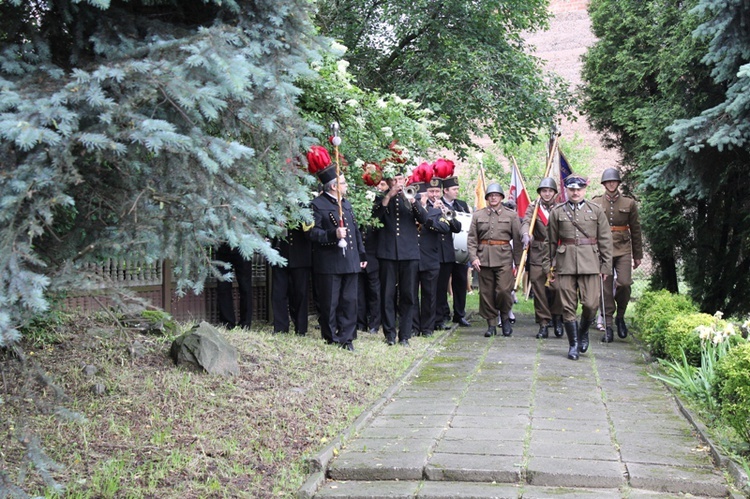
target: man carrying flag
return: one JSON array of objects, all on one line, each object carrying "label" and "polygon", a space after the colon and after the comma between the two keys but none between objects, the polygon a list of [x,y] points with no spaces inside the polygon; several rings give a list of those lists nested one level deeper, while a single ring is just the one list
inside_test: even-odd
[{"label": "man carrying flag", "polygon": [[[558,191],[555,179],[548,177],[541,180],[537,190],[539,198],[527,207],[521,228],[523,247],[528,251],[529,279],[534,295],[535,320],[539,325],[539,331],[536,336],[539,340],[548,338],[548,326],[553,325],[555,337],[562,337],[564,333],[562,321],[562,306],[556,296],[555,282],[551,287],[545,287],[546,275],[542,269],[542,260],[546,242],[549,212],[555,205],[555,197]],[[533,230],[530,236],[530,230],[536,203],[539,203]]]}]

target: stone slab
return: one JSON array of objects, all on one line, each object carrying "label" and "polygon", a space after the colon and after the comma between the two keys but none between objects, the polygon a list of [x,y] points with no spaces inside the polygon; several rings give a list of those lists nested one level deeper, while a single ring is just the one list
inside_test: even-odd
[{"label": "stone slab", "polygon": [[517,499],[521,497],[522,491],[519,485],[496,483],[449,482],[443,481],[438,482],[434,481],[425,481],[417,496],[420,499]]},{"label": "stone slab", "polygon": [[451,427],[445,431],[442,438],[445,440],[461,440],[470,441],[483,440],[488,438],[500,440],[522,442],[526,437],[526,428],[518,428],[494,429],[490,432],[477,431],[475,428],[455,428]]},{"label": "stone slab", "polygon": [[426,415],[389,415],[378,416],[374,418],[370,426],[374,428],[389,427],[416,428],[423,427],[447,427],[450,418],[446,415],[434,415],[428,414]]},{"label": "stone slab", "polygon": [[406,499],[415,497],[420,487],[420,482],[416,481],[328,481],[317,492],[315,498],[325,498],[348,499],[358,498],[377,499]]},{"label": "stone slab", "polygon": [[625,484],[624,474],[625,470],[621,462],[599,461],[584,459],[566,459],[531,456],[527,468],[527,480],[530,484],[538,486],[598,488],[617,488]]},{"label": "stone slab", "polygon": [[529,447],[529,455],[537,457],[543,457],[567,459],[579,459],[584,458],[592,460],[611,461],[620,461],[620,456],[612,444],[599,445],[595,444],[565,443],[560,443],[556,441],[543,441],[539,439],[531,440]]},{"label": "stone slab", "polygon": [[630,485],[635,488],[673,493],[689,494],[712,497],[726,497],[728,493],[728,488],[721,474],[717,470],[700,468],[689,468],[673,466],[649,465],[630,463],[627,466],[630,478]]},{"label": "stone slab", "polygon": [[367,427],[363,429],[357,434],[357,438],[401,439],[418,438],[423,438],[438,439],[445,431],[445,427],[403,427],[394,426],[390,427]]},{"label": "stone slab", "polygon": [[391,452],[395,453],[410,452],[418,452],[426,454],[437,444],[435,439],[402,438],[386,439],[381,438],[377,439],[358,438],[346,444],[340,451],[340,457],[352,452],[371,452],[378,453]]},{"label": "stone slab", "polygon": [[455,428],[476,428],[488,431],[511,428],[520,429],[524,428],[529,425],[530,420],[528,416],[524,414],[507,415],[503,416],[489,415],[472,415],[456,414],[451,421],[451,426]]},{"label": "stone slab", "polygon": [[438,442],[434,452],[442,453],[459,454],[503,455],[522,455],[524,450],[524,444],[523,440],[500,440],[496,439],[468,440],[460,440],[456,439],[448,440],[444,439]]},{"label": "stone slab", "polygon": [[380,414],[384,416],[405,415],[416,415],[420,416],[425,414],[436,415],[450,415],[455,411],[457,403],[451,400],[419,398],[397,398],[382,408]]},{"label": "stone slab", "polygon": [[425,470],[425,476],[428,480],[478,482],[518,483],[521,479],[521,470],[522,456],[496,456],[436,453],[431,456]]},{"label": "stone slab", "polygon": [[582,432],[575,431],[571,431],[564,429],[541,429],[536,427],[532,427],[531,434],[531,443],[538,440],[550,442],[564,443],[611,445],[612,440],[608,431],[603,431],[599,430]]},{"label": "stone slab", "polygon": [[343,453],[332,461],[328,469],[328,477],[335,480],[355,480],[359,481],[382,480],[418,480],[423,478],[423,471],[427,461],[426,453],[418,452],[381,453],[373,452],[362,453],[358,452]]}]

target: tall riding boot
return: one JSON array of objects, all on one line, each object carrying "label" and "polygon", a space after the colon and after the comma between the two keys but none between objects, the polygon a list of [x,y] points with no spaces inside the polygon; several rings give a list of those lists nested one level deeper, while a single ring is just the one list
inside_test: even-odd
[{"label": "tall riding boot", "polygon": [[504,337],[508,337],[512,335],[513,331],[512,329],[511,322],[508,316],[501,316],[502,322],[501,326],[502,330],[502,334]]},{"label": "tall riding boot", "polygon": [[488,328],[486,332],[485,332],[484,336],[488,338],[497,334],[496,330],[495,321],[494,319],[489,319],[487,320]]},{"label": "tall riding boot", "polygon": [[628,329],[623,316],[617,316],[615,319],[616,324],[618,333],[618,337],[622,339],[626,338],[628,334]]},{"label": "tall riding boot", "polygon": [[579,360],[578,343],[578,327],[577,322],[573,321],[571,322],[565,322],[564,326],[567,336],[569,343],[570,348],[567,357],[572,360]]},{"label": "tall riding boot", "polygon": [[605,343],[611,343],[613,340],[613,331],[612,327],[608,325],[605,329],[605,335],[603,336],[601,341]]},{"label": "tall riding boot", "polygon": [[589,344],[589,335],[588,331],[592,321],[591,319],[584,319],[582,316],[578,329],[578,344],[580,353],[584,353],[588,350]]},{"label": "tall riding boot", "polygon": [[564,335],[564,331],[563,320],[561,315],[552,315],[552,319],[554,331],[555,336],[559,338]]}]

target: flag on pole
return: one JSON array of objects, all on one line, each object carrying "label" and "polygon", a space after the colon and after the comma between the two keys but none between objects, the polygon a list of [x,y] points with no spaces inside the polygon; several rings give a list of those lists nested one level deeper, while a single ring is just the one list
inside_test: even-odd
[{"label": "flag on pole", "polygon": [[476,210],[482,209],[486,207],[485,195],[486,189],[486,184],[484,176],[484,171],[481,167],[477,179],[477,183],[475,189],[475,200],[474,204]]},{"label": "flag on pole", "polygon": [[523,218],[530,203],[530,199],[522,178],[515,161],[512,161],[512,166],[509,197],[507,201],[511,201],[515,203],[517,211],[520,217]]},{"label": "flag on pole", "polygon": [[567,160],[562,152],[558,147],[559,171],[559,193],[557,197],[557,202],[562,203],[567,201],[567,196],[564,184],[567,177],[573,173],[571,168]]}]

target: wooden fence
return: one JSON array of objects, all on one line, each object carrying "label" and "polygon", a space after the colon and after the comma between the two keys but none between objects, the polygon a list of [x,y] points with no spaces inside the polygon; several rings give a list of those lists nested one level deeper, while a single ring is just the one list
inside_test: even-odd
[{"label": "wooden fence", "polygon": [[[178,321],[196,321],[205,320],[210,323],[218,324],[218,313],[216,299],[216,279],[211,279],[206,282],[203,292],[199,296],[188,290],[183,297],[176,294],[169,261],[161,261],[152,263],[117,261],[111,260],[91,269],[116,286],[123,286],[134,292],[141,298],[147,299],[153,306],[161,308]],[[253,321],[271,321],[270,290],[270,272],[266,260],[255,254],[252,259],[253,265]],[[111,301],[104,297],[95,296],[91,293],[70,293],[64,300],[64,307],[69,310],[76,310],[86,313],[96,312],[110,305]],[[236,283],[234,287],[235,311],[239,311],[239,294]]]}]

